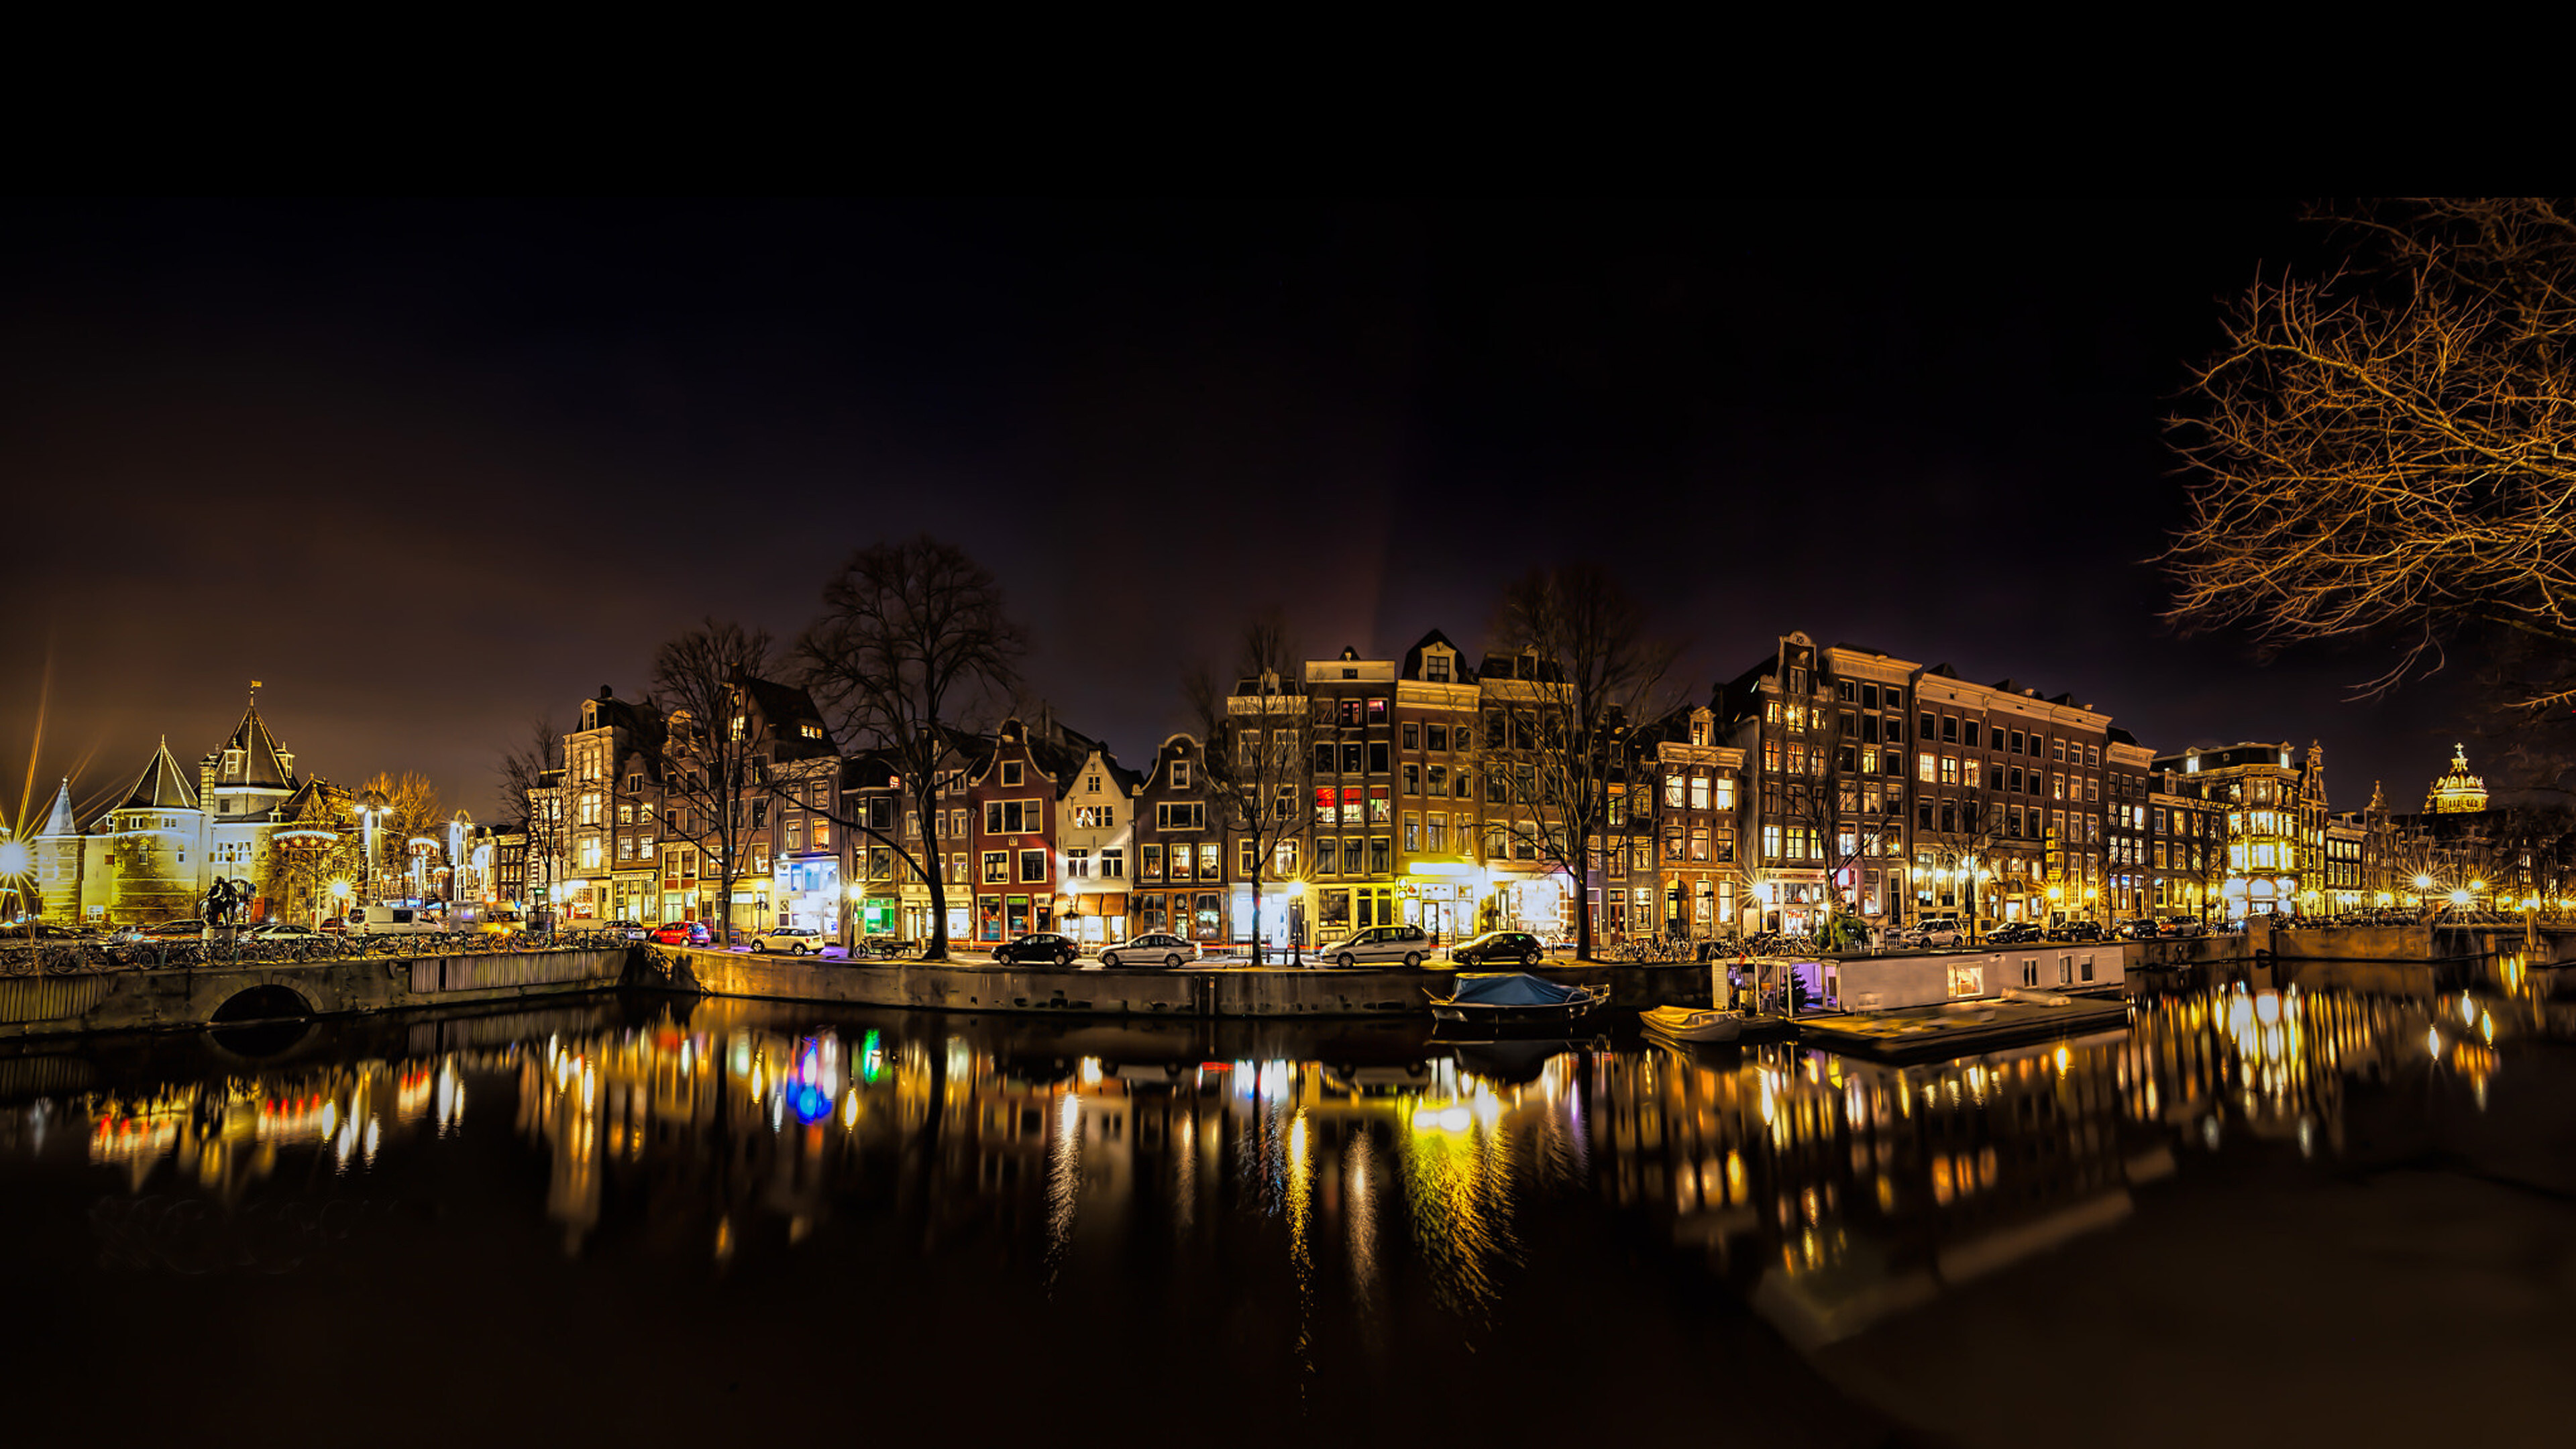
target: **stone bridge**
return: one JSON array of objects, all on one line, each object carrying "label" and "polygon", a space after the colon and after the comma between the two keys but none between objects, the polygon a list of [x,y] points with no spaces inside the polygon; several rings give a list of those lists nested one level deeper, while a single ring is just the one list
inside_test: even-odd
[{"label": "stone bridge", "polygon": [[634,947],[485,952],[409,957],[361,956],[297,963],[263,962],[0,978],[0,1039],[74,1033],[178,1029],[264,1019],[340,1015],[583,992],[628,984],[661,985]]}]

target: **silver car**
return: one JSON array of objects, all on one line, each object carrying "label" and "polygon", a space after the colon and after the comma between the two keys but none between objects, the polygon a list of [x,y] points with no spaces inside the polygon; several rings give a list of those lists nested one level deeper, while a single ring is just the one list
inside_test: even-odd
[{"label": "silver car", "polygon": [[1195,944],[1179,936],[1166,933],[1147,933],[1103,948],[1098,955],[1103,968],[1158,965],[1168,968],[1178,967],[1183,961],[1197,959],[1200,951]]},{"label": "silver car", "polygon": [[1419,967],[1429,954],[1430,946],[1426,932],[1417,925],[1385,925],[1364,928],[1347,937],[1319,945],[1312,954],[1333,966],[1347,968],[1362,965],[1397,962],[1409,967]]}]

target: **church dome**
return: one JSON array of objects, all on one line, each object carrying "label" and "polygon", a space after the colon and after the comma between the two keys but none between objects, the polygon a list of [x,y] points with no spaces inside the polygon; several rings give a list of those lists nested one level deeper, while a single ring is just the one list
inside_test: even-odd
[{"label": "church dome", "polygon": [[2487,809],[2488,793],[2482,779],[2469,772],[2464,745],[2457,745],[2450,769],[2434,782],[2426,801],[2426,813],[2473,813]]}]

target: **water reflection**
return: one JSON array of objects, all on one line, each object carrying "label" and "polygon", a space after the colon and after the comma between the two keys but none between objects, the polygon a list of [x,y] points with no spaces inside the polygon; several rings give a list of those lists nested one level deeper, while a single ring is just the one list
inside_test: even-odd
[{"label": "water reflection", "polygon": [[1302,1375],[1339,1353],[1377,1359],[1426,1321],[1471,1344],[1489,1331],[1541,1245],[1598,1229],[1602,1210],[1646,1222],[1803,1344],[1827,1343],[2138,1209],[2141,1190],[2211,1153],[2262,1149],[2328,1159],[2344,1151],[2355,1093],[2436,1078],[2468,1084],[2481,1108],[2506,1046],[2541,1022],[2542,1007],[2513,992],[2454,993],[2430,1000],[2232,991],[2141,1002],[2125,1029],[1933,1065],[1890,1067],[1785,1046],[1679,1050],[1605,1041],[1452,1049],[1406,1027],[1316,1028],[1307,1037],[1164,1022],[1090,1028],[725,1002],[607,1007],[326,1034],[273,1063],[243,1066],[218,1054],[136,1067],[92,1090],[23,1094],[0,1109],[0,1172],[24,1172],[76,1149],[113,1200],[177,1194],[222,1213],[314,1198],[317,1183],[401,1168],[430,1192],[461,1154],[543,1164],[543,1187],[516,1210],[544,1216],[570,1260],[611,1249],[723,1274],[840,1235],[927,1262],[992,1261],[1064,1302],[1151,1291],[1187,1303],[1251,1300],[1275,1315]]}]

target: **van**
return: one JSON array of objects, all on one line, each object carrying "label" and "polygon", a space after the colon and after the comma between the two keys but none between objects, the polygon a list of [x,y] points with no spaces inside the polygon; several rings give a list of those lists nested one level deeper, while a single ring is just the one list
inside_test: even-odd
[{"label": "van", "polygon": [[408,907],[370,905],[351,911],[349,931],[354,934],[377,935],[429,934],[442,932],[443,928],[428,912]]}]

